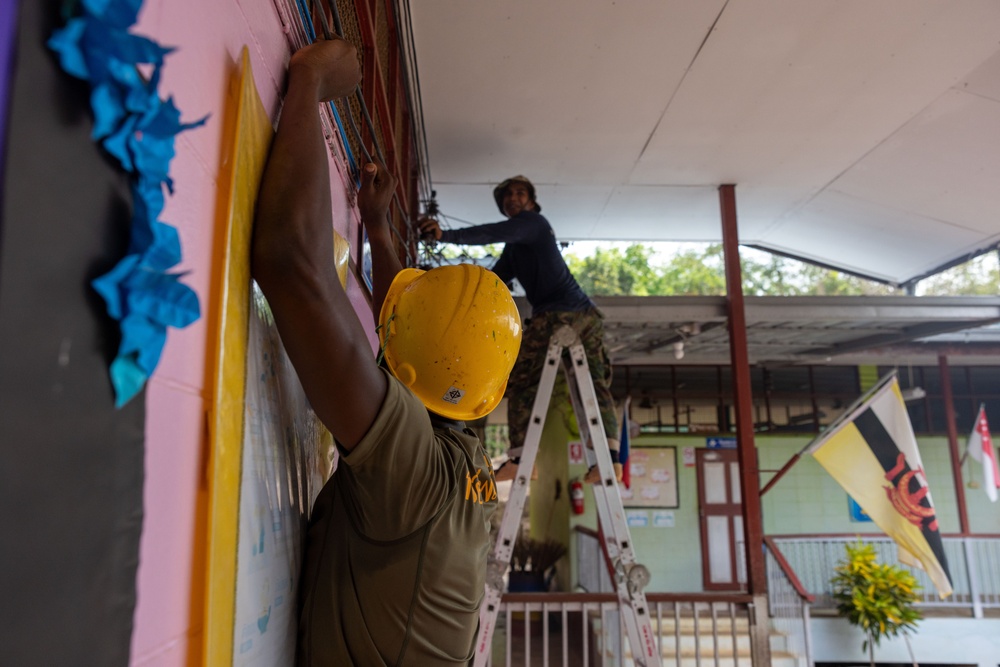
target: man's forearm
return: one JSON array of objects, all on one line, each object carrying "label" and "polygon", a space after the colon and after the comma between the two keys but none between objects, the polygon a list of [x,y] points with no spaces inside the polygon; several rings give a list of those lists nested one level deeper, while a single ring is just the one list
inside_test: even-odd
[{"label": "man's forearm", "polygon": [[441,242],[463,245],[486,245],[495,243],[524,242],[530,240],[531,228],[517,220],[507,220],[496,223],[491,223],[458,229],[446,230],[442,231]]},{"label": "man's forearm", "polygon": [[372,253],[373,307],[373,315],[377,326],[379,320],[380,312],[390,285],[395,277],[403,268],[395,248],[387,219],[387,214],[383,212],[381,222],[365,221]]},{"label": "man's forearm", "polygon": [[289,266],[304,266],[319,273],[328,267],[327,259],[333,253],[332,236],[326,233],[332,219],[332,210],[329,197],[329,175],[325,145],[321,140],[322,132],[314,83],[307,79],[306,83],[289,86],[275,139],[272,145],[258,198],[253,239],[253,273],[271,300],[282,298],[289,287],[297,287],[297,283],[286,281],[285,276]]},{"label": "man's forearm", "polygon": [[382,163],[369,162],[363,168],[358,199],[358,207],[362,223],[368,235],[372,255],[373,315],[377,326],[379,322],[381,308],[390,285],[396,275],[402,268],[394,247],[389,212],[397,184],[396,180]]}]

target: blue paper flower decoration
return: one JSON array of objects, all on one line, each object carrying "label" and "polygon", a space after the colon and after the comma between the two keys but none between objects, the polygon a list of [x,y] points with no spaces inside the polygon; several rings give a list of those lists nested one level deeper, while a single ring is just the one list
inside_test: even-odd
[{"label": "blue paper flower decoration", "polygon": [[[164,205],[164,186],[172,195],[173,187],[168,168],[175,154],[174,139],[179,132],[202,125],[208,118],[184,125],[171,97],[162,101],[157,92],[164,57],[172,51],[149,39],[128,32],[135,23],[143,0],[81,0],[79,13],[53,34],[47,45],[58,54],[64,71],[91,84],[91,105],[94,116],[93,138],[132,175],[133,214],[129,252],[111,271],[93,281],[93,287],[105,300],[109,314],[120,322],[122,337],[118,352],[109,369],[118,408],[126,403],[139,392],[158,365],[168,327],[184,327],[201,317],[197,293],[179,281],[183,274],[167,272],[182,259],[177,229],[158,219]],[[139,65],[153,68],[148,80],[142,75]]]}]

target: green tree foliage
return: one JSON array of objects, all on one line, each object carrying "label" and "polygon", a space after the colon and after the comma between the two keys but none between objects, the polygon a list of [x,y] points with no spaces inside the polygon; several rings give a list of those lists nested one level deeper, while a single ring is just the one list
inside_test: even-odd
[{"label": "green tree foliage", "polygon": [[846,544],[846,558],[837,565],[831,583],[838,613],[866,634],[861,650],[868,650],[871,664],[874,667],[874,649],[884,637],[905,636],[914,631],[922,615],[914,606],[918,600],[919,585],[911,574],[898,566],[877,563],[874,545],[864,543],[859,539],[855,544]]},{"label": "green tree foliage", "polygon": [[640,244],[633,244],[624,250],[614,247],[607,249],[598,248],[591,256],[580,257],[573,253],[566,253],[567,265],[585,292],[592,295],[623,295],[640,296],[663,295],[671,293],[671,277],[667,273],[668,267],[654,266],[653,261],[653,252],[651,248]]},{"label": "green tree foliage", "polygon": [[677,254],[670,263],[660,269],[663,276],[663,290],[657,293],[665,296],[682,295],[725,295],[724,259],[721,245],[710,245],[703,252],[688,250]]},{"label": "green tree foliage", "polygon": [[[495,261],[500,255],[503,249],[503,244],[492,244],[480,246],[474,246],[456,245],[439,243],[433,246],[433,253],[438,257],[440,261],[450,262],[455,260],[464,261],[471,261],[488,260],[491,258]],[[429,246],[423,245],[424,250]]]},{"label": "green tree foliage", "polygon": [[570,253],[567,257],[567,263],[571,271],[588,294],[603,295],[623,295],[646,296],[661,294],[666,287],[663,273],[650,263],[654,254],[651,248],[640,244],[633,244],[623,251],[619,248],[602,249],[598,248],[592,256],[580,258]]},{"label": "green tree foliage", "polygon": [[[700,250],[684,250],[667,259],[660,259],[649,245],[633,244],[623,250],[618,247],[596,250],[593,255],[581,257],[571,251],[566,254],[567,264],[586,293],[599,296],[620,296],[725,295],[724,257],[721,244],[711,244]],[[744,294],[761,296],[845,296],[902,294],[894,287],[760,251],[742,249],[741,256]],[[931,295],[1000,295],[1000,272],[995,255],[990,254],[923,281],[919,293]]]},{"label": "green tree foliage", "polygon": [[953,268],[931,277],[920,283],[918,289],[922,295],[948,295],[952,296],[963,295],[1000,295],[1000,259],[996,253],[988,253]]},{"label": "green tree foliage", "polygon": [[484,445],[490,458],[495,459],[507,453],[510,448],[509,433],[509,428],[507,424],[486,424],[485,431]]}]

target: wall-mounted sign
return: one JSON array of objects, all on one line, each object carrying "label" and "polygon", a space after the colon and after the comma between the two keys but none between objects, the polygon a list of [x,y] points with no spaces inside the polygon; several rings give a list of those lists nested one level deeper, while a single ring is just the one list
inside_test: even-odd
[{"label": "wall-mounted sign", "polygon": [[872,522],[872,519],[856,501],[848,494],[848,499],[850,520],[853,522]]},{"label": "wall-mounted sign", "polygon": [[653,510],[653,527],[672,528],[675,526],[675,518],[673,510]]},{"label": "wall-mounted sign", "polygon": [[706,437],[706,447],[710,449],[733,449],[737,448],[737,439],[734,437]]},{"label": "wall-mounted sign", "polygon": [[649,516],[647,511],[641,510],[626,510],[626,516],[628,527],[645,527],[649,526]]},{"label": "wall-mounted sign", "polygon": [[686,467],[694,467],[696,464],[696,456],[694,447],[684,447],[682,451],[683,461],[683,465]]}]

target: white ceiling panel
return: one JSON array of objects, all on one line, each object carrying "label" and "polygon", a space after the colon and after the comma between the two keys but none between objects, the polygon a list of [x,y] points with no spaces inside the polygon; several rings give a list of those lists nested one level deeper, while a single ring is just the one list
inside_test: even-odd
[{"label": "white ceiling panel", "polygon": [[646,241],[667,238],[676,241],[709,241],[719,236],[719,199],[717,187],[686,187],[626,186],[617,188],[612,195],[598,225],[591,229],[587,238],[601,239],[606,237],[608,228],[613,228],[617,238],[624,240]]},{"label": "white ceiling panel", "polygon": [[1000,187],[1000,132],[989,137],[981,134],[983,127],[1000,128],[1000,102],[952,89],[867,155],[831,185],[832,189],[888,207],[939,220],[945,225],[960,227],[980,234],[977,243],[985,245],[987,241],[1000,239],[1000,211],[997,207],[997,192]]},{"label": "white ceiling panel", "polygon": [[954,86],[965,92],[995,101],[1000,102],[1000,52],[997,52],[971,73],[967,79]]},{"label": "white ceiling panel", "polygon": [[623,181],[724,0],[665,2],[645,0],[594,3],[518,0],[500,3],[421,0],[412,4],[412,14],[433,180],[450,183],[491,181],[500,172],[531,172],[542,182],[579,185]]},{"label": "white ceiling panel", "polygon": [[969,247],[981,238],[981,234],[909,213],[886,208],[833,191],[827,191],[814,198],[811,202],[783,220],[762,239],[763,244],[771,248],[893,282],[899,276],[918,275],[949,259],[949,249]]},{"label": "white ceiling panel", "polygon": [[422,0],[411,5],[432,179],[443,212],[475,222],[497,219],[490,194],[492,184],[519,172],[535,180],[546,212],[561,239],[652,240],[719,240],[718,185],[736,183],[740,238],[892,282],[902,282],[1000,240],[1000,186],[1000,3],[995,0],[686,0],[583,3],[572,0],[485,2]]},{"label": "white ceiling panel", "polygon": [[956,11],[953,3],[927,2],[801,2],[789,0],[730,2],[668,108],[632,180],[637,183],[723,183],[824,186],[998,50],[996,34],[1000,29],[1000,3],[996,3],[986,26],[978,13]]}]

